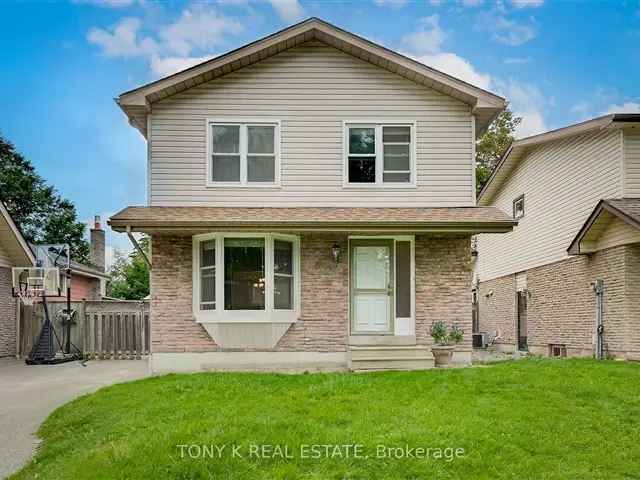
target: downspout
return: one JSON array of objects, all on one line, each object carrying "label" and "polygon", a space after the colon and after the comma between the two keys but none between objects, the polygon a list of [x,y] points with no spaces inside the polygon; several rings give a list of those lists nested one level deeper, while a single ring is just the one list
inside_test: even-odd
[{"label": "downspout", "polygon": [[601,360],[605,358],[604,345],[604,336],[603,313],[603,302],[604,284],[603,280],[599,279],[594,282],[593,286],[596,297],[596,359]]}]

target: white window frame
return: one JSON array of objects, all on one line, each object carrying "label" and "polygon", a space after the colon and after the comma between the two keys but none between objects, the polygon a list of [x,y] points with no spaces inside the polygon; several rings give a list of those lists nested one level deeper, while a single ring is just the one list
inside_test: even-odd
[{"label": "white window frame", "polygon": [[[525,195],[523,194],[521,195],[520,195],[512,201],[512,213],[514,217],[515,221],[516,220],[522,219],[525,215]],[[516,215],[516,205],[521,202],[522,204],[522,210],[521,208],[522,213],[520,215]]]},{"label": "white window frame", "polygon": [[[280,157],[281,147],[281,122],[279,119],[265,118],[230,118],[208,118],[205,120],[206,136],[206,186],[212,188],[220,187],[269,188],[280,187],[281,177],[281,161]],[[239,181],[214,181],[212,177],[213,168],[212,125],[227,125],[240,127],[239,149],[240,161],[240,177]],[[248,182],[247,177],[248,135],[246,128],[254,126],[274,126],[274,182]],[[255,154],[259,156],[262,154]]]},{"label": "white window frame", "polygon": [[[343,188],[369,189],[390,188],[416,188],[417,184],[417,155],[416,120],[388,121],[383,121],[379,119],[362,119],[358,120],[343,120]],[[401,126],[410,127],[410,134],[411,138],[409,151],[410,153],[410,182],[384,182],[383,177],[384,159],[382,131],[383,127],[391,127],[394,126]],[[349,182],[349,128],[375,128],[375,167],[376,179],[375,183]],[[367,156],[365,155],[352,155],[355,156]]]},{"label": "white window frame", "polygon": [[[297,322],[301,312],[300,242],[299,236],[275,233],[219,232],[195,235],[192,237],[193,247],[193,311],[195,319],[200,323],[253,322]],[[224,238],[263,238],[265,242],[265,310],[226,310],[224,294]],[[275,277],[274,266],[274,240],[281,240],[293,242],[294,303],[292,310],[275,309],[274,304]],[[200,310],[200,242],[213,239],[216,241],[216,310]]]}]

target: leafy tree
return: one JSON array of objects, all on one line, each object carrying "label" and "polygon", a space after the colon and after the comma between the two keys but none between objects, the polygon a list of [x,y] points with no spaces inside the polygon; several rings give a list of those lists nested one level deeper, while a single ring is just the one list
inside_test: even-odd
[{"label": "leafy tree", "polygon": [[476,183],[477,193],[479,193],[489,178],[493,170],[504,153],[515,139],[514,133],[516,128],[521,122],[522,118],[514,116],[513,112],[507,107],[491,124],[484,135],[479,139],[476,145]]},{"label": "leafy tree", "polygon": [[35,170],[31,162],[20,154],[11,143],[0,135],[0,199],[5,205],[8,211],[21,230],[26,240],[32,243],[66,243],[70,245],[71,255],[74,260],[84,263],[89,261],[89,244],[84,238],[85,225],[78,221],[77,212],[73,203],[61,197]]},{"label": "leafy tree", "polygon": [[[115,251],[115,260],[109,271],[110,279],[107,284],[107,296],[127,300],[141,300],[148,295],[150,291],[149,282],[149,268],[142,255],[136,250],[127,256],[119,251]],[[139,244],[148,256],[150,251],[150,242],[148,237],[143,237],[139,240]]]}]

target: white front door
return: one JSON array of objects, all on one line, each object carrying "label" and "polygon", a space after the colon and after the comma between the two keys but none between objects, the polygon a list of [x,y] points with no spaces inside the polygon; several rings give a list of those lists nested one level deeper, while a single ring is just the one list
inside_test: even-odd
[{"label": "white front door", "polygon": [[363,240],[351,242],[351,311],[352,329],[354,333],[392,333],[392,328],[393,282],[393,241],[385,240]]}]

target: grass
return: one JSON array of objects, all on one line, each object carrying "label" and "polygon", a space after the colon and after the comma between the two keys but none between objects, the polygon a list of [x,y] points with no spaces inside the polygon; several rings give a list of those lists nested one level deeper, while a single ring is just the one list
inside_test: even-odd
[{"label": "grass", "polygon": [[[219,373],[163,376],[113,386],[80,398],[56,410],[38,431],[44,442],[35,459],[11,479],[69,479],[389,479],[640,479],[640,364],[575,360],[543,360],[531,359],[477,368],[419,372],[397,372],[366,374],[322,374],[294,375]],[[321,453],[319,458],[302,458],[301,446],[310,444],[359,445],[361,458],[347,457],[343,447],[342,458]],[[377,455],[376,446],[432,448],[423,458],[384,458]],[[251,458],[251,445],[280,445],[293,459],[270,455]],[[180,445],[190,444],[193,457],[204,447],[228,445],[218,459],[213,448],[198,458],[182,457]],[[464,456],[447,460],[444,448],[464,449]],[[243,458],[232,458],[232,446],[236,445]]]}]

